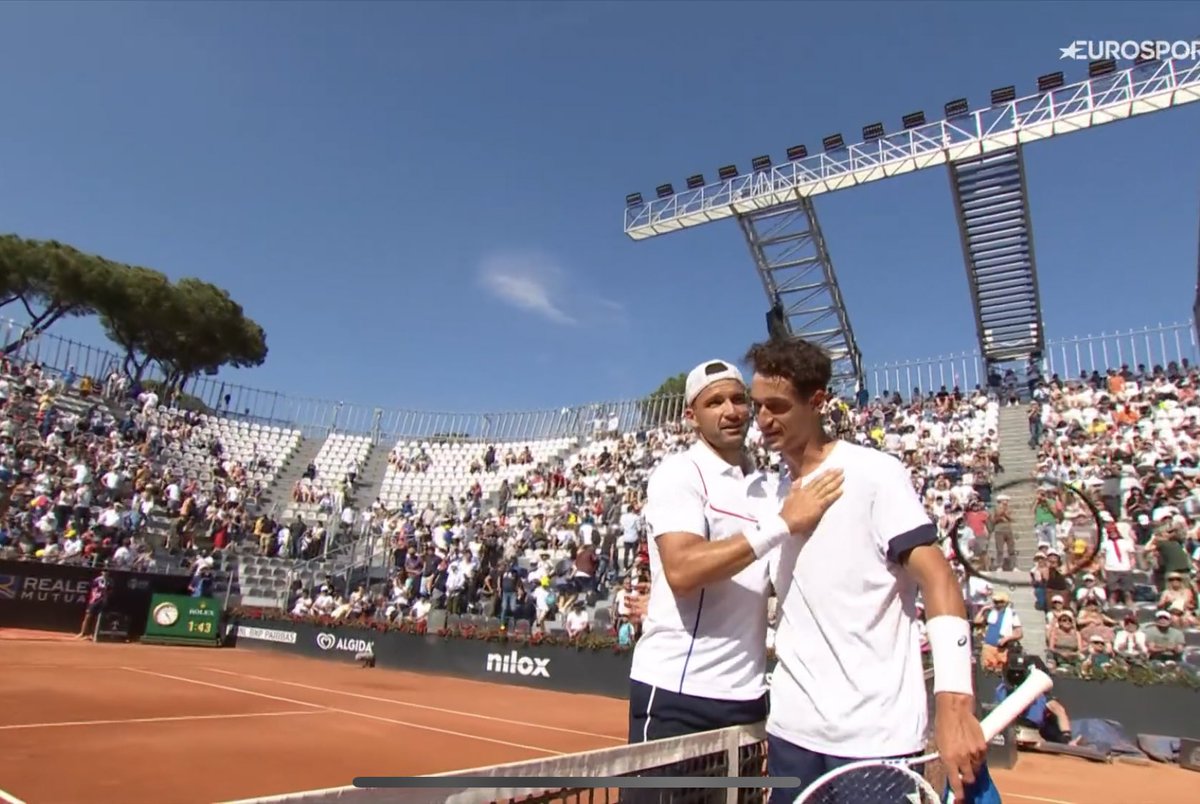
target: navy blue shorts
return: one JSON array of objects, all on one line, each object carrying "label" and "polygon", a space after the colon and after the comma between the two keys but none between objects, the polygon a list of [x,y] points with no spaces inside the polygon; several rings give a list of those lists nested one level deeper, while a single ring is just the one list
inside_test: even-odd
[{"label": "navy blue shorts", "polygon": [[[631,744],[689,735],[728,727],[760,723],[766,719],[768,712],[768,698],[765,694],[758,699],[743,701],[712,699],[683,694],[631,680],[629,719],[629,740]],[[620,801],[624,804],[667,804],[683,800],[691,804],[725,804],[728,790],[714,789],[701,790],[655,789],[622,790]],[[640,775],[688,776],[696,774],[694,769],[684,763],[656,768]],[[739,768],[739,775],[758,774],[761,770],[748,770],[743,774]],[[747,799],[748,791],[739,793],[739,801]]]},{"label": "navy blue shorts", "polygon": [[766,719],[768,712],[768,698],[766,694],[757,699],[745,701],[718,700],[683,694],[660,687],[654,687],[638,681],[631,681],[629,716],[629,743],[637,743],[692,734],[733,726],[760,723]]},{"label": "navy blue shorts", "polygon": [[[799,788],[772,788],[769,804],[793,804],[800,793],[815,780],[824,774],[839,767],[864,760],[861,758],[851,758],[822,754],[796,745],[774,735],[768,735],[768,775],[772,777],[786,776],[799,778],[803,784]],[[846,798],[846,804],[892,804],[908,800],[905,796],[911,793],[912,789],[900,789],[899,784],[895,790],[880,790],[878,797],[863,797],[863,790],[858,790]],[[922,773],[922,766],[914,766],[913,771]]]}]

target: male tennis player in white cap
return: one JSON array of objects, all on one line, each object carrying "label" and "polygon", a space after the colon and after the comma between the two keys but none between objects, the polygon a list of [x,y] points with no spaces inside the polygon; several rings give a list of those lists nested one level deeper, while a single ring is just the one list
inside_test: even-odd
[{"label": "male tennis player in white cap", "polygon": [[[832,469],[843,471],[842,495],[823,514],[812,533],[782,541],[770,564],[781,616],[774,646],[779,661],[772,674],[768,734],[769,776],[797,776],[807,785],[823,773],[855,760],[909,757],[925,752],[927,703],[916,611],[917,592],[921,593],[927,614],[926,628],[934,665],[935,737],[952,790],[959,800],[985,758],[986,744],[975,714],[970,626],[959,584],[937,543],[937,533],[899,460],[876,450],[827,437],[821,415],[831,377],[831,360],[819,347],[798,339],[769,341],[751,346],[746,358],[754,373],[750,393],[766,447],[782,454],[790,479],[761,473],[747,488],[748,505],[766,533],[788,526],[774,515],[795,490]],[[792,803],[801,789],[773,789],[771,804]]]},{"label": "male tennis player in white cap", "polygon": [[749,398],[742,374],[734,365],[722,360],[710,360],[690,371],[685,384],[685,420],[693,427],[698,439],[687,451],[667,457],[651,475],[644,514],[649,532],[651,587],[642,632],[632,659],[629,728],[629,742],[642,742],[763,721],[767,714],[767,685],[765,679],[767,564],[765,556],[795,533],[808,533],[839,494],[841,474],[834,472],[779,500],[770,529],[761,528],[747,510],[746,482],[756,471],[743,447],[750,419]]}]

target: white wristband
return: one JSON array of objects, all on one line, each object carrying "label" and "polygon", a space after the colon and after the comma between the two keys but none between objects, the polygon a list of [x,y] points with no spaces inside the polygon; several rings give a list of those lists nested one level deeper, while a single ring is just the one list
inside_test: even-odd
[{"label": "white wristband", "polygon": [[755,554],[756,558],[761,558],[788,538],[790,534],[790,528],[780,516],[774,515],[763,520],[743,533]]},{"label": "white wristband", "polygon": [[932,655],[934,680],[933,689],[935,693],[944,692],[974,694],[972,662],[971,625],[966,619],[949,615],[932,617],[926,624],[926,632]]}]

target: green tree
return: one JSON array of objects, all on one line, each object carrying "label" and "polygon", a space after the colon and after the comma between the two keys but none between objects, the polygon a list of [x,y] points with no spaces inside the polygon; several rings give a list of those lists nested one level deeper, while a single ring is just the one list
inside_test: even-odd
[{"label": "green tree", "polygon": [[164,274],[142,267],[114,266],[111,290],[98,306],[100,322],[107,336],[124,351],[124,371],[139,382],[151,362],[164,356],[164,349],[169,349],[179,313],[176,290]]},{"label": "green tree", "polygon": [[265,361],[268,351],[265,334],[261,326],[245,315],[242,307],[234,301],[224,289],[195,278],[185,278],[176,283],[171,329],[164,347],[154,356],[166,375],[168,385],[179,388],[189,379],[203,373],[214,373],[224,365],[239,368],[260,366]]},{"label": "green tree", "polygon": [[664,380],[657,389],[638,402],[643,427],[652,428],[680,421],[683,415],[686,374],[681,373]]},{"label": "green tree", "polygon": [[153,362],[163,370],[168,390],[181,390],[188,379],[203,373],[216,373],[222,366],[249,367],[261,365],[268,356],[265,333],[222,288],[192,277],[173,284],[164,274],[151,269],[126,265],[88,254],[55,241],[33,241],[13,235],[0,236],[0,308],[18,304],[29,319],[24,338],[4,348],[10,354],[64,317],[97,313],[107,336],[124,351],[124,370],[139,381]]},{"label": "green tree", "polygon": [[[30,320],[26,328],[26,339],[37,337],[62,318],[95,313],[98,304],[112,292],[114,265],[102,259],[57,242],[28,240],[12,235],[0,236],[0,308],[18,303]],[[6,347],[5,352],[10,353],[21,347],[22,341],[18,341]]]}]

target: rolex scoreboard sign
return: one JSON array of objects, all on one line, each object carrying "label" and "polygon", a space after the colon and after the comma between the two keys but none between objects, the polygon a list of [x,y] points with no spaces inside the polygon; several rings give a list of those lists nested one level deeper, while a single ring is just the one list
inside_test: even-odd
[{"label": "rolex scoreboard sign", "polygon": [[154,594],[151,599],[143,641],[173,644],[192,644],[208,646],[216,646],[219,641],[220,608],[212,599],[169,594]]}]

